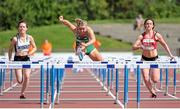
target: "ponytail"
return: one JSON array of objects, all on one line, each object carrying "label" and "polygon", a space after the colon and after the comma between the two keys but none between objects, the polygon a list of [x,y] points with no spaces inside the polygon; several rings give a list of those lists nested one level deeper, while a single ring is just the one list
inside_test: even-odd
[{"label": "ponytail", "polygon": [[76,18],[75,21],[77,25],[77,27],[83,26],[87,26],[87,21],[85,21],[79,18]]}]

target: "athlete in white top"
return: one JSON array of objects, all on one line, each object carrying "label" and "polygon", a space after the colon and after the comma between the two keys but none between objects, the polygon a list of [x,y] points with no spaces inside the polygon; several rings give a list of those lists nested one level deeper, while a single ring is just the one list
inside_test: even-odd
[{"label": "athlete in white top", "polygon": [[[14,61],[30,61],[30,60],[29,56],[33,54],[37,49],[33,38],[31,35],[27,35],[26,32],[28,30],[27,23],[23,20],[18,23],[18,31],[17,35],[12,38],[10,45],[8,54],[9,58],[10,62],[11,61],[13,49],[15,49],[15,52]],[[15,71],[17,82],[20,84],[22,84],[21,95],[20,94],[20,99],[25,99],[25,93],[24,93],[29,83],[29,81],[31,69],[16,69]],[[30,44],[33,48],[30,52],[29,50]]]}]

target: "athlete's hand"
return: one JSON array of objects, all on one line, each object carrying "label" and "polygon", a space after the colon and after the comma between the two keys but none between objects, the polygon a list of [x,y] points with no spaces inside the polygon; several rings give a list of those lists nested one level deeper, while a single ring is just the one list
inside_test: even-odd
[{"label": "athlete's hand", "polygon": [[85,52],[85,48],[87,48],[85,46],[81,46],[82,51]]},{"label": "athlete's hand", "polygon": [[64,19],[63,16],[59,16],[59,21],[63,22]]},{"label": "athlete's hand", "polygon": [[87,47],[87,44],[83,42],[82,41],[81,45]]},{"label": "athlete's hand", "polygon": [[145,49],[144,45],[139,45],[139,49],[143,50],[144,49]]},{"label": "athlete's hand", "polygon": [[12,63],[13,59],[11,57],[11,55],[8,60],[7,59],[8,63]]},{"label": "athlete's hand", "polygon": [[83,42],[82,41],[81,46],[82,50],[85,51],[85,49],[87,46],[87,44]]},{"label": "athlete's hand", "polygon": [[32,54],[28,54],[28,57],[32,57],[34,55]]}]

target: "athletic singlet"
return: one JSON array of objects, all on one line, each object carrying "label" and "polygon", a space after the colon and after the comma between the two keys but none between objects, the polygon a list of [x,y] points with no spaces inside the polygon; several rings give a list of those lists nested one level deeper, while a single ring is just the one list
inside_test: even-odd
[{"label": "athletic singlet", "polygon": [[17,41],[15,46],[15,50],[16,54],[18,52],[28,52],[29,50],[30,44],[30,40],[29,35],[26,35],[26,37],[25,41],[22,41],[20,38],[19,34],[17,34],[16,39],[17,37]]},{"label": "athletic singlet", "polygon": [[157,48],[157,40],[156,42],[155,36],[157,32],[154,33],[153,31],[153,36],[151,38],[147,38],[147,36],[145,32],[142,34],[143,37],[141,41],[143,49],[146,50],[153,50]]},{"label": "athletic singlet", "polygon": [[[76,51],[77,49],[80,45],[82,42],[86,43],[90,40],[89,39],[87,31],[86,33],[84,36],[80,36],[80,35],[77,31],[75,35],[76,35]],[[90,45],[86,47],[85,52],[88,56],[95,48],[93,44],[90,44]]]},{"label": "athletic singlet", "polygon": [[87,33],[86,34],[85,36],[80,36],[78,32],[76,32],[76,45],[79,46],[81,42],[87,43],[89,40]]}]

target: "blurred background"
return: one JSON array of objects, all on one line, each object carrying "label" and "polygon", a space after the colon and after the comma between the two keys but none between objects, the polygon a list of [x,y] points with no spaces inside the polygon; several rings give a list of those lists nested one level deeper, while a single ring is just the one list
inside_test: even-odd
[{"label": "blurred background", "polygon": [[[29,27],[27,32],[34,37],[36,44],[38,48],[38,52],[41,52],[41,44],[47,39],[52,45],[52,52],[73,52],[74,34],[65,26],[58,22],[58,16],[63,15],[65,19],[67,19],[73,23],[75,18],[80,18],[88,21],[88,25],[93,28],[94,32],[96,33],[96,37],[101,44],[99,48],[101,52],[107,51],[120,52],[132,52],[131,49],[132,45],[140,33],[141,34],[143,32],[143,28],[139,29],[134,29],[135,20],[137,16],[141,15],[143,19],[151,17],[155,20],[155,30],[163,35],[171,50],[174,55],[180,56],[180,0],[0,0],[0,54],[4,54],[9,49],[10,38],[14,36],[17,32],[17,24],[19,20],[23,19],[27,21]],[[159,45],[159,50],[160,54],[165,54],[164,50]],[[135,54],[141,53],[137,51]]]}]

